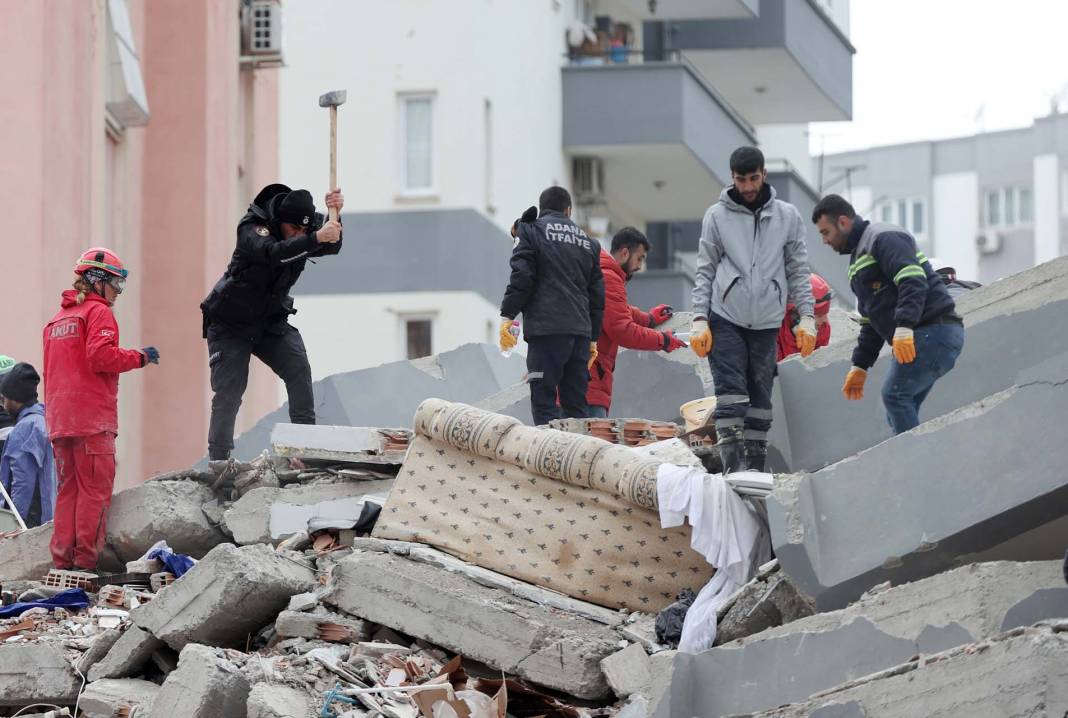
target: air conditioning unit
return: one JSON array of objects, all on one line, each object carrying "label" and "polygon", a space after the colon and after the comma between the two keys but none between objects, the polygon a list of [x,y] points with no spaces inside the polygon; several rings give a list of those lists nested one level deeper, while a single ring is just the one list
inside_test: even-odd
[{"label": "air conditioning unit", "polygon": [[604,188],[604,173],[602,159],[595,157],[575,157],[573,161],[572,169],[573,187],[576,202],[586,204],[599,202],[603,200]]},{"label": "air conditioning unit", "polygon": [[259,64],[282,62],[283,47],[282,42],[282,11],[281,0],[244,0],[241,10],[241,46],[242,60]]},{"label": "air conditioning unit", "polygon": [[994,254],[1001,250],[1003,238],[1001,234],[992,230],[976,236],[976,244],[980,254]]}]

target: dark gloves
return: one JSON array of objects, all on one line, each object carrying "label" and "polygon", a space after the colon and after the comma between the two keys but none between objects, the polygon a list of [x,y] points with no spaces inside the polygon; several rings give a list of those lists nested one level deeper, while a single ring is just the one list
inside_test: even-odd
[{"label": "dark gloves", "polygon": [[663,304],[650,309],[648,313],[650,316],[651,326],[654,327],[664,323],[671,319],[673,315],[673,307]]},{"label": "dark gloves", "polygon": [[149,346],[151,347],[146,347],[141,350],[144,357],[144,361],[142,365],[143,366],[147,363],[159,364],[160,354],[157,348]]},{"label": "dark gloves", "polygon": [[664,338],[663,351],[670,353],[675,350],[686,347],[687,345],[676,337],[672,331],[664,331],[662,333]]}]

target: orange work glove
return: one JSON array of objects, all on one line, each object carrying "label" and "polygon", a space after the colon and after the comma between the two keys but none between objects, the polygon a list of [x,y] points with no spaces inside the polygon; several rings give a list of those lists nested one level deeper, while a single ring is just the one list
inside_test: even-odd
[{"label": "orange work glove", "polygon": [[796,342],[802,357],[807,357],[811,355],[816,348],[817,334],[814,317],[812,316],[802,316],[794,332]]},{"label": "orange work glove", "polygon": [[510,351],[517,345],[518,341],[517,337],[512,332],[514,320],[506,317],[502,317],[499,332],[499,344],[501,351]]},{"label": "orange work glove", "polygon": [[892,341],[892,348],[895,359],[902,364],[907,364],[913,362],[916,358],[916,353],[913,329],[906,327],[898,327],[895,331]]},{"label": "orange work glove", "polygon": [[707,321],[702,319],[694,319],[691,326],[690,346],[697,356],[704,358],[712,351],[714,342],[711,330]]},{"label": "orange work glove", "polygon": [[588,370],[591,371],[596,362],[598,355],[597,342],[590,341],[590,357],[588,363]]},{"label": "orange work glove", "polygon": [[848,371],[842,391],[846,399],[854,401],[862,399],[864,392],[864,386],[867,374],[866,370],[854,366]]}]

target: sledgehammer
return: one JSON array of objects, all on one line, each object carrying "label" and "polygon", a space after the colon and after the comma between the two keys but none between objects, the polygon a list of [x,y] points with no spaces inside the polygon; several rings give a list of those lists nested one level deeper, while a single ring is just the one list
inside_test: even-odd
[{"label": "sledgehammer", "polygon": [[[319,98],[319,106],[329,108],[330,114],[330,175],[328,191],[333,191],[337,186],[337,108],[347,100],[347,90],[338,90],[323,94]],[[330,221],[338,221],[338,215],[336,208],[329,208],[329,217]]]}]

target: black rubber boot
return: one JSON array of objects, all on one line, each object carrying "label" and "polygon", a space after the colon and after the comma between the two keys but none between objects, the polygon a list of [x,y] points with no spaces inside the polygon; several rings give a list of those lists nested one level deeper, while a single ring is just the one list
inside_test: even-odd
[{"label": "black rubber boot", "polygon": [[745,451],[741,427],[735,427],[721,430],[717,432],[719,438],[717,445],[724,473],[743,471],[746,464]]},{"label": "black rubber boot", "polygon": [[767,440],[744,440],[745,447],[746,463],[748,470],[759,472],[766,472],[767,448]]}]

